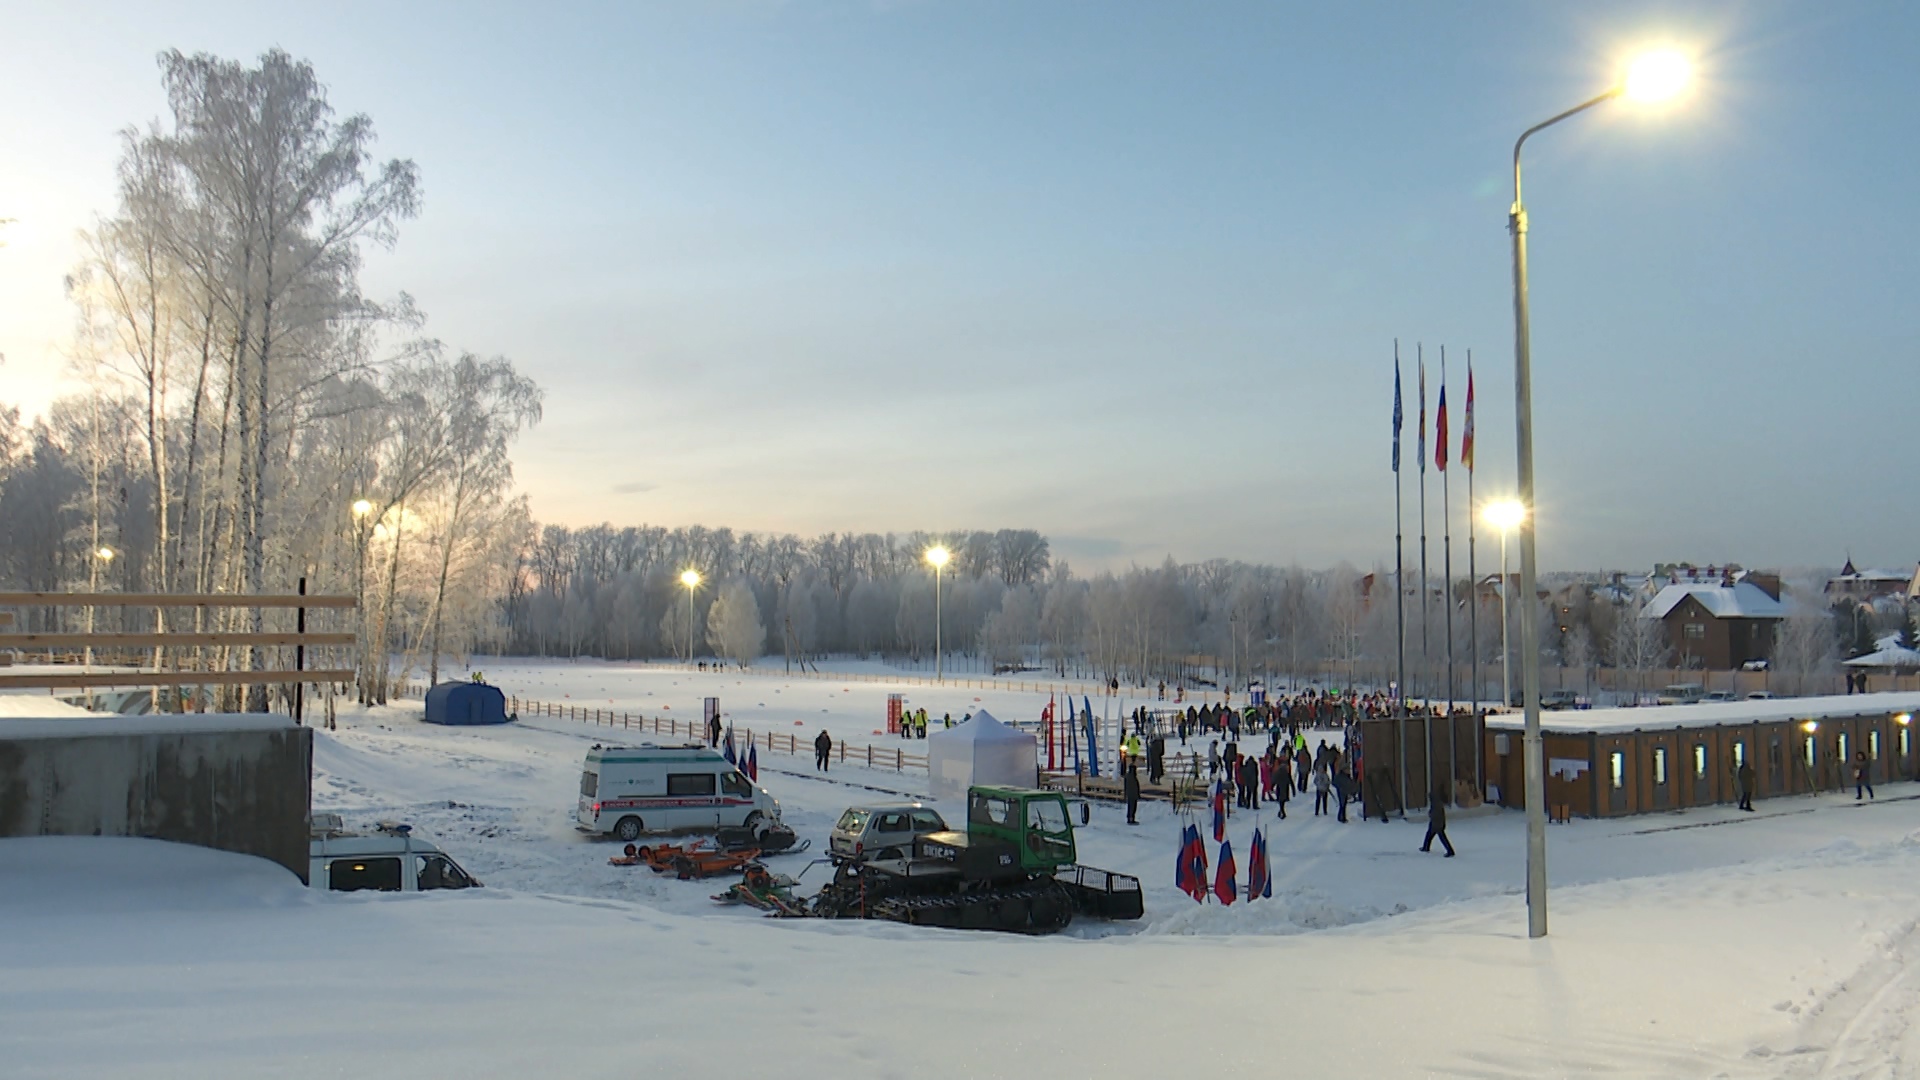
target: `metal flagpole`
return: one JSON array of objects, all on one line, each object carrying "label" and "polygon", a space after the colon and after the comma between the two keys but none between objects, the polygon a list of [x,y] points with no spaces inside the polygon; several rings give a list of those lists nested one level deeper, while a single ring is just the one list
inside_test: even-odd
[{"label": "metal flagpole", "polygon": [[[1449,755],[1446,795],[1449,802],[1453,800],[1455,783],[1458,778],[1457,727],[1453,715],[1455,700],[1455,646],[1452,619],[1454,602],[1452,592],[1450,533],[1450,475],[1446,467],[1449,434],[1444,423],[1436,422],[1436,465],[1442,477],[1443,491],[1443,583],[1444,624],[1446,641],[1446,709]],[[1438,408],[1443,421],[1446,414],[1445,390],[1446,386],[1445,348],[1441,345],[1441,385]]]},{"label": "metal flagpole", "polygon": [[1396,522],[1396,617],[1398,674],[1397,695],[1398,711],[1396,741],[1398,752],[1399,801],[1402,818],[1406,815],[1407,800],[1406,739],[1406,638],[1404,622],[1404,550],[1402,516],[1402,488],[1400,468],[1400,441],[1403,422],[1398,342],[1395,338],[1394,347],[1395,369],[1392,470],[1394,479]]},{"label": "metal flagpole", "polygon": [[1430,651],[1429,647],[1430,625],[1427,608],[1429,591],[1428,578],[1426,521],[1427,502],[1425,496],[1426,458],[1426,384],[1424,373],[1423,343],[1416,343],[1419,389],[1419,415],[1417,449],[1417,462],[1419,469],[1421,589],[1420,608],[1422,639],[1421,665],[1423,702],[1430,692]]},{"label": "metal flagpole", "polygon": [[1469,528],[1470,627],[1471,657],[1471,712],[1475,719],[1471,729],[1474,733],[1474,774],[1477,793],[1484,799],[1485,787],[1483,771],[1484,735],[1479,721],[1480,711],[1479,695],[1480,645],[1477,635],[1478,585],[1475,557],[1475,519],[1478,512],[1474,497],[1474,389],[1470,348],[1467,352],[1467,392],[1460,459],[1467,473]]},{"label": "metal flagpole", "polygon": [[1426,471],[1426,386],[1424,372],[1423,343],[1416,343],[1419,372],[1419,401],[1418,449],[1420,513],[1421,587],[1420,607],[1422,646],[1421,661],[1423,712],[1423,733],[1426,749],[1423,768],[1428,792],[1432,789],[1432,735],[1431,710],[1425,707],[1431,690],[1430,683],[1431,668],[1429,643],[1430,635],[1430,620],[1428,613],[1429,585],[1428,581],[1425,483]]}]

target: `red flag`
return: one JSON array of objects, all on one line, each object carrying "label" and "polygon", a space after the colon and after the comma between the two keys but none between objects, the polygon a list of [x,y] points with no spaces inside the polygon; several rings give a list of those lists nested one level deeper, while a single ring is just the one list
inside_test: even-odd
[{"label": "red flag", "polygon": [[1237,897],[1237,868],[1229,841],[1222,841],[1220,860],[1215,879],[1214,893],[1223,905],[1231,905]]},{"label": "red flag", "polygon": [[1216,842],[1224,841],[1226,826],[1226,806],[1224,790],[1224,783],[1216,782],[1214,789],[1212,801],[1212,831]]},{"label": "red flag", "polygon": [[1447,468],[1448,423],[1444,382],[1439,391],[1435,428],[1436,439],[1435,448],[1435,467],[1443,473]]},{"label": "red flag", "polygon": [[1460,455],[1460,462],[1470,473],[1474,467],[1474,385],[1470,357],[1469,355],[1467,396],[1465,405],[1462,440]]}]

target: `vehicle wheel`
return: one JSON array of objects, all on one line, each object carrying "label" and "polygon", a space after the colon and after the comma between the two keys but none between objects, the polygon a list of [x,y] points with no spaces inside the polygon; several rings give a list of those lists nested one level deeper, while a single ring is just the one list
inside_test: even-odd
[{"label": "vehicle wheel", "polygon": [[632,841],[638,838],[643,830],[641,819],[634,816],[627,816],[622,818],[617,822],[613,831],[615,836],[622,841]]},{"label": "vehicle wheel", "polygon": [[764,815],[757,810],[747,814],[742,826],[752,831],[757,835],[764,823]]},{"label": "vehicle wheel", "polygon": [[1086,825],[1090,823],[1090,803],[1082,802],[1080,806],[1082,825]]}]

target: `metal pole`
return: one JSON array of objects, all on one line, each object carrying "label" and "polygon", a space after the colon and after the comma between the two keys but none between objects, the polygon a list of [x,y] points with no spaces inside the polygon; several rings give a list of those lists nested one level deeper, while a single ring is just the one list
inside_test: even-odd
[{"label": "metal pole", "polygon": [[694,586],[688,585],[688,609],[689,613],[687,635],[687,662],[691,668],[693,660],[694,597],[693,592]]},{"label": "metal pole", "polygon": [[[1398,751],[1399,799],[1403,820],[1406,814],[1407,798],[1406,737],[1406,643],[1404,590],[1405,582],[1402,513],[1403,496],[1398,454],[1400,431],[1396,424],[1394,470],[1396,525],[1396,571],[1395,575],[1398,684],[1394,702],[1398,707],[1396,742]],[[1398,406],[1399,380],[1398,343],[1395,339],[1396,401]]]},{"label": "metal pole", "polygon": [[[303,721],[304,683],[296,682],[294,686],[293,709],[293,717],[297,726]],[[303,643],[296,646],[296,672],[304,672],[305,647]],[[297,610],[297,633],[304,634],[306,630],[306,609],[300,606]],[[298,595],[305,596],[307,592],[307,579],[303,575],[298,581]]]},{"label": "metal pole", "polygon": [[1615,97],[1621,88],[1614,88],[1526,130],[1516,141],[1513,154],[1514,200],[1510,212],[1513,261],[1515,332],[1516,455],[1519,497],[1524,513],[1520,523],[1522,687],[1525,713],[1524,764],[1527,825],[1527,895],[1530,938],[1544,937],[1548,933],[1547,910],[1546,823],[1544,800],[1544,763],[1540,721],[1539,658],[1540,632],[1536,599],[1536,510],[1532,437],[1530,335],[1526,237],[1528,222],[1522,196],[1521,154],[1525,141],[1534,133]]},{"label": "metal pole", "polygon": [[942,632],[941,603],[941,587],[942,567],[936,563],[935,569],[936,577],[936,683],[944,683],[944,662]]},{"label": "metal pole", "polygon": [[[1453,802],[1459,771],[1456,722],[1453,715],[1455,707],[1455,645],[1453,633],[1453,583],[1451,575],[1450,494],[1450,474],[1444,467],[1441,471],[1443,490],[1443,570],[1444,623],[1446,642],[1446,708],[1449,757],[1446,796],[1449,803]],[[1441,396],[1443,401],[1446,381],[1445,347],[1441,345]],[[1437,449],[1444,456],[1447,451],[1443,441],[1451,435],[1441,432],[1436,425],[1436,439],[1443,440]]]},{"label": "metal pole", "polygon": [[1503,529],[1501,533],[1501,576],[1502,654],[1502,710],[1510,708],[1512,699],[1510,673],[1509,613],[1507,603],[1511,582],[1507,556],[1507,530]]}]

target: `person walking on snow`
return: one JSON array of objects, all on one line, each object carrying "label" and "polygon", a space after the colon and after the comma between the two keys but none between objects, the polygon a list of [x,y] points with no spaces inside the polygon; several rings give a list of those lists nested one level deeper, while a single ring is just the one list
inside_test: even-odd
[{"label": "person walking on snow", "polygon": [[722,726],[720,720],[717,715],[708,720],[707,729],[710,746],[716,749],[721,738]]},{"label": "person walking on snow", "polygon": [[1861,801],[1863,790],[1866,799],[1870,800],[1874,798],[1873,788],[1870,779],[1870,763],[1865,750],[1856,753],[1854,763],[1854,777],[1856,788],[1856,802]]},{"label": "person walking on snow", "polygon": [[1752,802],[1756,779],[1755,770],[1749,762],[1742,760],[1735,771],[1739,793],[1738,810],[1752,812],[1754,808]]},{"label": "person walking on snow", "polygon": [[1423,852],[1430,852],[1432,843],[1437,837],[1445,848],[1445,857],[1454,857],[1455,851],[1446,834],[1446,810],[1444,793],[1436,788],[1430,795],[1428,810],[1429,817],[1427,833],[1420,849]]},{"label": "person walking on snow", "polygon": [[1330,772],[1324,763],[1313,767],[1312,780],[1315,798],[1314,807],[1314,816],[1322,816],[1328,812],[1331,781]]},{"label": "person walking on snow", "polygon": [[818,771],[828,771],[830,759],[832,743],[830,736],[823,728],[814,741],[816,769]]},{"label": "person walking on snow", "polygon": [[1127,822],[1130,826],[1137,825],[1137,813],[1141,792],[1137,758],[1129,756],[1122,768],[1123,790],[1127,813]]}]

